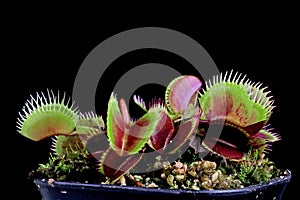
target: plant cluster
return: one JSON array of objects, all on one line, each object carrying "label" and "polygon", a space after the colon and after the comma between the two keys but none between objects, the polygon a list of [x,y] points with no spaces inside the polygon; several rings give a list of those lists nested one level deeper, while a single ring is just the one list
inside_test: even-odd
[{"label": "plant cluster", "polygon": [[[56,180],[128,185],[177,189],[224,189],[237,188],[256,183],[264,182],[279,175],[279,171],[274,164],[265,157],[265,153],[270,151],[270,143],[280,140],[280,136],[274,132],[268,123],[274,107],[272,97],[262,84],[253,82],[241,74],[231,71],[216,76],[206,82],[203,88],[201,79],[191,75],[184,75],[176,78],[167,86],[164,99],[153,99],[148,106],[141,97],[135,95],[133,100],[145,112],[139,119],[133,119],[128,111],[125,100],[112,93],[109,100],[106,120],[94,112],[82,113],[64,96],[59,97],[59,92],[56,96],[53,91],[47,90],[47,94],[37,93],[36,97],[31,96],[20,113],[17,122],[18,132],[27,138],[37,141],[53,137],[52,152],[48,163],[40,165],[35,172],[36,177],[52,178]],[[149,172],[142,174],[135,173],[139,165],[145,163],[144,156],[149,152],[156,156],[152,162],[146,164]],[[209,160],[209,155],[203,159],[200,155],[206,151],[218,158]],[[179,159],[168,162],[175,155]]]}]

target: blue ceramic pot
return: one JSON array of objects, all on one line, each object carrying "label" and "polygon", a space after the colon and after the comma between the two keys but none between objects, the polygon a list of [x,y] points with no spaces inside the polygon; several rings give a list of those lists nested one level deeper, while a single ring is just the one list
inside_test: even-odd
[{"label": "blue ceramic pot", "polygon": [[258,200],[262,199],[267,200],[279,200],[281,199],[287,185],[290,181],[291,177],[289,170],[287,175],[264,183],[246,187],[241,189],[221,190],[202,190],[198,191],[190,190],[180,190],[160,189],[136,187],[122,186],[108,185],[90,184],[67,182],[61,182],[57,181],[50,185],[48,184],[47,180],[34,179],[34,181],[38,188],[44,200],[156,200],[160,199],[171,200],[180,200],[184,199],[191,200],[229,200]]}]

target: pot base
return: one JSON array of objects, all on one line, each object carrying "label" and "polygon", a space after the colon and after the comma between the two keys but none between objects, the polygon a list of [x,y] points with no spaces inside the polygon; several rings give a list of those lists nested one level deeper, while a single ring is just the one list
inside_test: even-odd
[{"label": "pot base", "polygon": [[194,190],[175,190],[151,188],[136,187],[96,184],[90,184],[67,182],[63,182],[55,181],[53,184],[49,185],[47,180],[34,179],[34,182],[38,187],[41,194],[44,200],[97,200],[146,200],[163,199],[178,200],[187,199],[191,200],[195,199],[208,200],[226,200],[224,199],[239,200],[261,199],[268,200],[280,200],[287,185],[290,181],[291,177],[291,173],[287,169],[287,175],[282,177],[276,178],[267,182],[239,189],[221,190],[202,190],[198,191]]}]

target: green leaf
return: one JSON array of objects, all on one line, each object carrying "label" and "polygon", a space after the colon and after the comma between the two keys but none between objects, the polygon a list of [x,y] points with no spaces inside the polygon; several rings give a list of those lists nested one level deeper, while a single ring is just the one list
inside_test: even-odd
[{"label": "green leaf", "polygon": [[93,135],[97,134],[101,132],[105,129],[105,125],[103,120],[101,116],[97,116],[96,114],[92,112],[87,112],[89,113],[80,113],[78,123],[77,121],[76,128],[76,133],[81,134],[88,134]]},{"label": "green leaf", "polygon": [[139,162],[143,155],[142,153],[138,154],[128,155],[124,156],[120,156],[117,152],[110,148],[103,154],[101,162],[100,160],[100,172],[106,176],[106,177],[111,178],[114,182],[120,178],[120,177],[131,169]]},{"label": "green leaf", "polygon": [[39,94],[37,92],[37,97],[35,98],[31,96],[31,99],[27,101],[27,102],[22,110],[24,112],[19,112],[19,117],[17,120],[17,125],[19,133],[26,137],[35,141],[38,141],[48,137],[51,137],[57,135],[68,135],[72,134],[78,119],[78,114],[76,108],[72,108],[74,104],[69,107],[68,102],[65,102],[65,94],[61,100],[59,98],[59,93],[57,98],[53,92],[48,90],[48,96],[46,97],[43,93]]},{"label": "green leaf", "polygon": [[64,154],[70,153],[74,151],[79,151],[84,149],[85,147],[85,146],[80,137],[78,136],[80,135],[74,134],[76,135],[65,136],[61,135],[57,136],[54,137],[52,141],[52,150],[56,155],[61,156],[66,155]]},{"label": "green leaf", "polygon": [[149,144],[154,150],[159,151],[163,151],[169,143],[173,137],[174,135],[175,128],[172,120],[165,109],[163,108],[157,107],[153,109],[157,110],[154,112],[157,112],[161,114],[160,120],[159,121],[155,128],[155,130],[153,134],[151,136],[149,142]]},{"label": "green leaf", "polygon": [[108,105],[107,122],[107,134],[110,144],[111,148],[115,150],[120,152],[122,149],[123,144],[123,140],[125,133],[126,129],[125,128],[125,123],[124,121],[118,105],[118,102],[115,95],[113,94],[112,94],[109,101]]},{"label": "green leaf", "polygon": [[110,146],[120,155],[125,155],[138,153],[144,146],[148,140],[150,136],[154,133],[162,114],[156,109],[149,109],[149,111],[136,121],[134,122],[130,119],[128,111],[124,100],[120,99],[122,113],[120,111],[116,97],[112,95],[109,102],[108,106],[107,133],[110,142]]}]

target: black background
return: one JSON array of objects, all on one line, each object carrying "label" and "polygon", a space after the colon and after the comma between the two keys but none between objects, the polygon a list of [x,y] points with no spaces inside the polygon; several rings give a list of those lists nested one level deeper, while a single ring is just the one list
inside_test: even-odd
[{"label": "black background", "polygon": [[[42,11],[35,13],[26,12],[19,15],[7,14],[7,20],[3,29],[4,49],[1,71],[3,84],[2,85],[3,115],[10,118],[4,121],[3,126],[10,128],[3,133],[3,142],[6,146],[2,150],[5,156],[1,163],[4,169],[1,173],[9,178],[2,178],[2,183],[9,181],[8,188],[13,187],[12,192],[7,193],[11,199],[22,197],[26,199],[41,199],[36,187],[27,178],[29,171],[36,168],[39,163],[47,161],[49,153],[50,140],[34,142],[18,134],[15,127],[18,114],[29,95],[39,91],[45,91],[49,89],[64,91],[71,96],[74,81],[80,65],[91,50],[104,40],[115,34],[133,28],[149,26],[163,27],[173,29],[188,35],[202,45],[210,55],[221,71],[233,69],[246,74],[254,81],[259,81],[268,86],[274,97],[276,107],[270,121],[276,132],[282,136],[282,140],[273,144],[273,150],[270,156],[280,168],[289,168],[292,172],[293,176],[283,199],[291,199],[296,193],[297,181],[299,181],[299,175],[297,171],[298,149],[298,118],[299,113],[298,86],[299,77],[297,70],[299,66],[298,56],[299,52],[296,29],[299,24],[292,11],[283,14],[278,10],[270,12],[263,10],[252,10],[246,13],[241,12],[230,17],[225,14],[221,15],[214,20],[210,20],[212,13],[205,17],[195,16],[190,19],[179,20],[172,18],[163,21],[150,19],[137,22],[135,18],[121,22],[122,15],[116,20],[107,21],[105,17],[111,17],[111,15],[86,18],[79,14],[79,17],[63,16],[50,12],[46,14]],[[112,64],[111,76],[107,75],[99,84],[100,90],[96,95],[101,105],[97,105],[98,113],[105,116],[106,101],[111,92],[112,86],[120,75],[136,65],[149,62],[160,62],[176,68],[188,63],[175,55],[165,54],[153,51],[145,51],[132,53]],[[160,90],[155,91],[149,90],[147,92],[158,96],[162,94]]]}]

